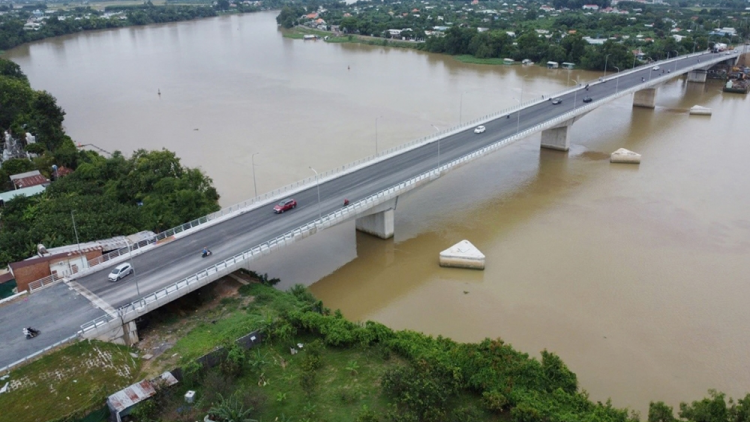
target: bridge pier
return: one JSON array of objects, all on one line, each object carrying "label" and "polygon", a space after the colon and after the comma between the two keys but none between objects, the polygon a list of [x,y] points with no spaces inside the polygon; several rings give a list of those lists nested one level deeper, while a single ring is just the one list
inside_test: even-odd
[{"label": "bridge pier", "polygon": [[651,108],[651,109],[655,108],[656,88],[647,88],[635,92],[633,100],[633,106],[636,107]]},{"label": "bridge pier", "polygon": [[83,333],[84,338],[101,340],[102,341],[129,346],[131,346],[139,342],[139,338],[135,320],[122,323],[120,319],[118,318],[89,331]]},{"label": "bridge pier", "polygon": [[356,218],[356,229],[361,231],[383,239],[388,239],[393,237],[395,231],[394,216],[398,200],[397,197],[368,211],[370,214]]},{"label": "bridge pier", "polygon": [[542,131],[541,138],[541,147],[544,148],[564,151],[568,151],[570,147],[570,143],[567,136],[568,132],[568,129],[572,123],[572,120],[566,122],[559,126]]},{"label": "bridge pier", "polygon": [[687,82],[705,83],[707,78],[707,71],[702,69],[697,69],[692,71],[688,72],[687,77]]}]

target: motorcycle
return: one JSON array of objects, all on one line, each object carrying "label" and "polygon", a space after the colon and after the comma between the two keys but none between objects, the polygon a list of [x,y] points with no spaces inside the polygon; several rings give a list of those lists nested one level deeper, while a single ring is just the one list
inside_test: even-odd
[{"label": "motorcycle", "polygon": [[35,337],[39,335],[40,331],[31,327],[28,327],[23,329],[24,334],[27,340]]},{"label": "motorcycle", "polygon": [[212,253],[211,251],[206,249],[202,253],[202,258],[204,258],[208,256],[212,255]]}]

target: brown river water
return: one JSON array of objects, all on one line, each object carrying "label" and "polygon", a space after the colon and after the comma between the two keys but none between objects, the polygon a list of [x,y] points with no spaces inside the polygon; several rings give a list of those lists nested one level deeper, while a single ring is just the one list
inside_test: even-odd
[{"label": "brown river water", "polygon": [[[632,109],[632,98],[626,96],[591,113],[572,126],[570,153],[539,150],[539,134],[456,170],[398,201],[395,239],[384,241],[354,232],[352,223],[341,225],[258,264],[258,270],[283,278],[285,285],[304,283],[330,307],[355,320],[377,320],[397,329],[406,328],[469,342],[497,336],[535,357],[542,348],[560,354],[595,401],[611,397],[615,405],[645,412],[650,400],[663,400],[672,405],[701,398],[713,387],[736,397],[750,391],[749,332],[750,310],[750,178],[747,164],[750,150],[745,122],[750,110],[746,96],[722,93],[720,83],[692,84],[676,78],[658,89],[656,110]],[[78,34],[22,46],[4,54],[20,64],[34,88],[51,91],[66,112],[66,130],[77,142],[127,154],[137,148],[166,148],[176,151],[186,165],[202,167],[214,180],[225,206],[253,196],[252,153],[260,193],[312,175],[310,166],[322,171],[426,135],[539,96],[561,91],[575,80],[594,80],[600,73],[527,67],[464,65],[448,57],[407,50],[284,39],[277,30],[273,12],[154,26]],[[439,268],[439,252],[466,238],[488,256],[485,272]],[[644,155],[641,166],[611,165],[608,154],[622,146]],[[687,109],[696,104],[714,109],[711,117],[688,116]]]}]

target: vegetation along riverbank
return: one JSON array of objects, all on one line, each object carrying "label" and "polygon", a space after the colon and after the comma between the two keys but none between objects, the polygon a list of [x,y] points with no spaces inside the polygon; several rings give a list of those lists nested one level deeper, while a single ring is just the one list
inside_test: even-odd
[{"label": "vegetation along riverbank", "polygon": [[[592,402],[578,384],[577,378],[554,353],[543,350],[538,358],[521,353],[499,339],[487,339],[478,343],[458,343],[443,337],[436,338],[410,331],[395,331],[375,322],[354,323],[331,311],[299,285],[284,293],[270,286],[276,281],[254,273],[237,274],[242,284],[228,277],[200,290],[141,322],[142,341],[136,350],[97,342],[81,342],[52,354],[11,374],[15,386],[0,399],[1,421],[61,420],[66,415],[81,415],[100,408],[107,395],[138,380],[181,367],[182,383],[159,391],[159,395],[139,405],[132,413],[135,421],[201,421],[207,414],[218,421],[437,421],[557,421],[742,422],[750,412],[750,394],[736,402],[715,391],[702,400],[681,404],[676,417],[671,407],[659,401],[651,404],[646,418],[608,403]],[[33,381],[70,367],[69,355],[88,356],[91,362],[71,377],[58,378],[42,383]],[[258,332],[263,340],[248,350],[233,341],[250,332]],[[201,356],[216,350],[222,348],[215,366],[209,368],[195,362]],[[30,412],[17,402],[20,396],[31,401],[46,413]],[[197,391],[194,404],[186,404],[183,397],[188,390]],[[107,383],[88,383],[103,377]],[[62,396],[66,406],[58,406]]]},{"label": "vegetation along riverbank", "polygon": [[700,9],[687,2],[665,3],[620,2],[615,5],[606,0],[586,2],[575,0],[557,0],[549,3],[528,1],[509,3],[500,1],[464,2],[439,1],[427,3],[412,0],[371,3],[331,3],[308,5],[293,3],[284,6],[277,18],[279,25],[288,28],[303,27],[329,31],[330,41],[369,42],[380,37],[382,46],[394,41],[402,42],[399,46],[456,56],[463,62],[490,64],[528,61],[543,65],[551,61],[560,64],[568,62],[576,68],[592,70],[624,70],[646,62],[708,49],[717,43],[736,45],[744,43],[750,31],[744,2],[703,1]]}]

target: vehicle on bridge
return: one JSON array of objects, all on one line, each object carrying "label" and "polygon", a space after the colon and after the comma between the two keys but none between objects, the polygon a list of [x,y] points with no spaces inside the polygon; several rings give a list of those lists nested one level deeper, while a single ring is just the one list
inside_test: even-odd
[{"label": "vehicle on bridge", "polygon": [[562,103],[562,99],[560,98],[556,98],[552,99],[552,105],[557,105]]},{"label": "vehicle on bridge", "polygon": [[474,131],[474,133],[479,134],[485,132],[486,129],[485,126],[479,125],[481,126],[476,127]]},{"label": "vehicle on bridge", "polygon": [[278,214],[282,213],[291,209],[292,209],[296,208],[297,204],[296,200],[292,198],[288,198],[283,200],[274,207],[274,212]]},{"label": "vehicle on bridge", "polygon": [[660,68],[658,65],[654,66],[652,69],[653,71],[657,71],[661,69]]},{"label": "vehicle on bridge", "polygon": [[583,98],[583,102],[585,103],[589,103],[592,102],[592,98],[588,96],[587,96]]},{"label": "vehicle on bridge", "polygon": [[108,277],[109,281],[116,282],[125,277],[133,273],[133,268],[130,263],[123,263],[114,268]]}]

